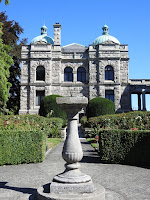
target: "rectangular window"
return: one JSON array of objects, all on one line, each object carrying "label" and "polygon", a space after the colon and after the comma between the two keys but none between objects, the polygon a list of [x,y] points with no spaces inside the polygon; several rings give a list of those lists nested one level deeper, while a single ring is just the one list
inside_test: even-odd
[{"label": "rectangular window", "polygon": [[45,95],[45,91],[36,91],[36,106],[40,106],[42,100]]},{"label": "rectangular window", "polygon": [[114,91],[112,90],[105,90],[105,98],[106,98],[114,102]]}]

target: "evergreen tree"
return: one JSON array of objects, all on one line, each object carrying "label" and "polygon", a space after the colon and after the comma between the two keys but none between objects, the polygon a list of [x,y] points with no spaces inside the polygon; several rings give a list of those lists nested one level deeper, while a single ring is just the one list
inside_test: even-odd
[{"label": "evergreen tree", "polygon": [[27,41],[26,39],[20,40],[19,36],[20,36],[21,33],[23,33],[23,29],[18,23],[13,20],[12,21],[8,21],[8,16],[3,12],[1,12],[0,15],[0,22],[4,23],[3,24],[3,32],[2,39],[4,44],[9,45],[12,47],[10,54],[12,57],[14,62],[13,65],[9,68],[10,74],[10,76],[8,80],[11,84],[10,91],[9,90],[10,95],[9,99],[7,103],[7,107],[10,111],[10,109],[16,113],[18,112],[20,104],[20,77],[21,73],[20,64],[20,57],[21,47],[23,43],[24,45]]},{"label": "evergreen tree", "polygon": [[6,107],[6,103],[8,99],[9,95],[9,90],[11,85],[8,81],[9,75],[10,74],[9,71],[10,66],[13,64],[13,61],[10,55],[9,54],[11,50],[11,47],[8,45],[3,44],[2,37],[3,34],[2,29],[2,24],[0,21],[0,110],[1,112],[5,112]]}]

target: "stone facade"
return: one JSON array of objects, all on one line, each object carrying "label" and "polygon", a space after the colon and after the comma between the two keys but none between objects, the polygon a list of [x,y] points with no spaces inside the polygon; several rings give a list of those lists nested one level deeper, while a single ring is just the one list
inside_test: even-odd
[{"label": "stone facade", "polygon": [[[33,114],[38,113],[40,102],[43,96],[54,94],[58,94],[64,96],[75,96],[82,97],[84,96],[90,99],[98,96],[106,98],[108,97],[113,98],[117,112],[126,112],[131,110],[131,93],[135,93],[130,89],[133,81],[129,80],[129,74],[128,65],[129,61],[128,52],[128,45],[117,43],[112,40],[107,40],[97,44],[92,44],[87,47],[76,43],[61,47],[61,24],[54,24],[54,43],[49,43],[42,39],[28,45],[23,45],[21,53],[22,62],[21,63],[21,101],[19,114],[23,114],[28,113]],[[44,78],[37,78],[38,74],[38,69],[39,65],[44,72]],[[106,70],[112,70],[113,78],[106,77]],[[67,68],[72,72],[64,72]],[[78,72],[79,68],[84,71]],[[106,67],[110,65],[110,69]],[[80,72],[81,77],[78,78]],[[147,87],[146,84],[143,88]],[[72,80],[68,80],[72,77]],[[146,83],[150,84],[150,81]]]}]

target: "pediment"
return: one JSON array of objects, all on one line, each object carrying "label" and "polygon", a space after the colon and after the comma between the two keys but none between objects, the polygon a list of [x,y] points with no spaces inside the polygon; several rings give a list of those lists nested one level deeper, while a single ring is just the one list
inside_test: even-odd
[{"label": "pediment", "polygon": [[73,43],[68,45],[67,45],[63,47],[62,46],[62,51],[65,52],[85,52],[87,49],[87,47],[83,45],[75,43]]}]

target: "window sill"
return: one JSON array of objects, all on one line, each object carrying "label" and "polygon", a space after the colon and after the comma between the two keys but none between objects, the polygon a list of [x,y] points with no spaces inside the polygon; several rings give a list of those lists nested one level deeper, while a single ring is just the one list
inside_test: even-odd
[{"label": "window sill", "polygon": [[112,80],[104,80],[104,82],[115,82]]}]

